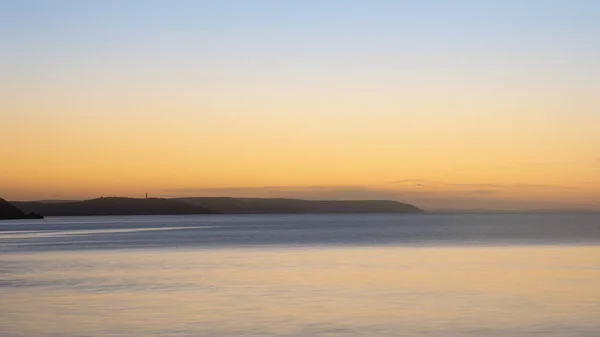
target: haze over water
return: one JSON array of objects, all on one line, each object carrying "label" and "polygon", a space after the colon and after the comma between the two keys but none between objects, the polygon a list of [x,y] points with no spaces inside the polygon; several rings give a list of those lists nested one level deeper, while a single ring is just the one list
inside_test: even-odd
[{"label": "haze over water", "polygon": [[381,215],[312,215],[81,217],[0,222],[0,335],[10,337],[33,336],[401,336],[596,336],[600,335],[600,214],[540,215]]}]

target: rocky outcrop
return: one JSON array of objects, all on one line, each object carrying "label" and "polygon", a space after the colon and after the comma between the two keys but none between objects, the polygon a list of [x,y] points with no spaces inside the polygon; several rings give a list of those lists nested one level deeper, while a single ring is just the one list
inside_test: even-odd
[{"label": "rocky outcrop", "polygon": [[31,213],[27,214],[22,211],[5,200],[0,197],[0,220],[21,219],[41,219],[44,217],[35,213]]}]

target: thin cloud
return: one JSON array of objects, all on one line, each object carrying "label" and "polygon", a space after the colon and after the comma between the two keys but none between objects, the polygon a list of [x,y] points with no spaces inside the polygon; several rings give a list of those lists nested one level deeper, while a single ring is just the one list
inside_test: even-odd
[{"label": "thin cloud", "polygon": [[472,194],[483,195],[487,195],[494,194],[498,191],[492,190],[483,189],[480,189],[476,190],[471,190],[470,193]]},{"label": "thin cloud", "polygon": [[423,179],[404,179],[400,180],[396,180],[389,183],[395,184],[410,183],[421,183],[421,184],[425,183],[429,183],[433,182],[431,180]]},{"label": "thin cloud", "polygon": [[[169,196],[242,197],[275,198],[288,198],[322,200],[393,200],[410,203],[422,208],[429,209],[509,209],[516,210],[546,208],[564,208],[585,207],[600,208],[600,205],[589,205],[577,204],[576,200],[567,201],[559,192],[555,199],[529,199],[509,197],[502,194],[507,189],[487,187],[495,184],[480,184],[489,188],[471,188],[467,189],[447,188],[437,188],[443,185],[438,185],[434,190],[426,188],[405,188],[378,186],[332,186],[326,185],[304,186],[267,186],[211,188],[195,187],[174,188],[165,191]],[[516,185],[498,185],[496,186],[511,187]],[[453,187],[450,183],[444,187]],[[469,184],[470,188],[478,184]],[[548,188],[544,184],[542,188]]]},{"label": "thin cloud", "polygon": [[476,188],[496,188],[504,186],[504,185],[495,184],[491,184],[485,183],[486,184],[468,183],[448,183],[444,185],[451,186],[463,187]]},{"label": "thin cloud", "polygon": [[392,182],[392,184],[410,184],[416,186],[425,186],[452,187],[482,189],[513,189],[517,188],[532,189],[557,189],[568,190],[579,189],[576,187],[564,186],[560,185],[542,184],[529,184],[525,183],[507,184],[483,183],[452,183],[422,179],[404,179],[402,180],[397,180]]}]

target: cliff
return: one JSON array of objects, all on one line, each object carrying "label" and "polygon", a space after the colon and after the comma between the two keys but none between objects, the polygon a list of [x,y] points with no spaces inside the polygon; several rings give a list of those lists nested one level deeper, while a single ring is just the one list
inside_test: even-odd
[{"label": "cliff", "polygon": [[40,219],[44,217],[40,215],[33,213],[27,214],[22,211],[5,200],[0,197],[0,220],[17,219]]}]

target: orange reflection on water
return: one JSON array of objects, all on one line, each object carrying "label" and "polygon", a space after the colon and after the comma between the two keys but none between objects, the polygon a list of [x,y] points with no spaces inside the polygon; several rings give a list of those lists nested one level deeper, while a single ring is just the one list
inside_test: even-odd
[{"label": "orange reflection on water", "polygon": [[0,320],[3,331],[13,336],[91,335],[139,336],[182,335],[199,336],[262,335],[308,336],[313,335],[354,336],[382,335],[386,336],[409,335],[472,336],[485,332],[490,335],[519,336],[537,333],[543,328],[547,336],[564,336],[565,331],[597,331],[600,308],[600,247],[566,247],[472,247],[430,248],[426,247],[328,248],[264,248],[173,250],[139,250],[39,253],[5,256],[3,260],[8,267],[0,278],[6,286],[0,289],[2,301]]}]

